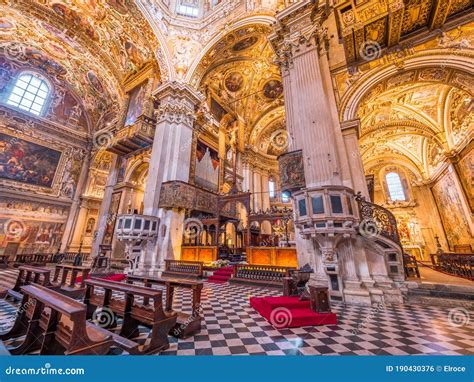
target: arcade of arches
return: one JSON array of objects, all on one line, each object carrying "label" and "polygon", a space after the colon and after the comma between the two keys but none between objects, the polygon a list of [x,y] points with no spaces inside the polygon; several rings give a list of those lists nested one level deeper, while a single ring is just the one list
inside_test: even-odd
[{"label": "arcade of arches", "polygon": [[[425,265],[432,266],[432,254],[460,255],[474,252],[474,150],[473,139],[474,37],[471,0],[363,0],[290,1],[286,0],[217,1],[199,0],[85,0],[0,0],[0,225],[0,255],[43,252],[109,253],[112,262],[140,272],[158,273],[165,259],[198,260],[208,265],[220,259],[260,265],[312,267],[314,282],[329,285],[331,296],[348,303],[401,302],[406,278],[403,253]],[[159,218],[156,236],[131,248],[115,234],[117,217],[125,213]]]}]

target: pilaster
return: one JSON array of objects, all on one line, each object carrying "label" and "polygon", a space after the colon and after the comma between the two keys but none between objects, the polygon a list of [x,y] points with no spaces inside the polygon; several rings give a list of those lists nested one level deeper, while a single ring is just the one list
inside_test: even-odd
[{"label": "pilaster", "polygon": [[156,242],[147,243],[146,253],[141,266],[142,270],[152,272],[156,271],[164,259],[180,257],[184,217],[184,211],[176,209],[166,210],[158,208],[162,182],[174,180],[189,181],[190,165],[193,137],[193,131],[196,107],[202,100],[202,96],[187,84],[176,82],[169,82],[160,86],[153,94],[159,103],[156,113],[157,122],[151,156],[148,177],[144,195],[144,214],[160,217],[160,231]]}]

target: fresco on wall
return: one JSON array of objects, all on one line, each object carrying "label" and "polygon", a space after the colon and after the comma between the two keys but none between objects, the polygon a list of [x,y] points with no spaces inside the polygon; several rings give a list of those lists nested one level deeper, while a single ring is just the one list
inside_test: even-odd
[{"label": "fresco on wall", "polygon": [[62,237],[64,230],[64,223],[36,221],[17,219],[0,218],[0,224],[3,228],[0,232],[0,248],[4,248],[11,243],[17,243],[19,251],[24,253],[29,252],[34,252],[40,249],[47,251],[51,251],[55,250],[60,246]]},{"label": "fresco on wall", "polygon": [[443,175],[437,183],[433,186],[432,190],[436,203],[439,207],[439,211],[442,222],[451,251],[455,245],[464,244],[470,244],[470,229],[464,212],[462,208],[460,195],[458,193],[453,174],[449,171]]},{"label": "fresco on wall", "polygon": [[474,149],[472,149],[459,161],[458,165],[459,173],[461,182],[465,192],[471,211],[474,213]]},{"label": "fresco on wall", "polygon": [[61,156],[61,152],[27,141],[6,134],[0,133],[0,178],[11,180],[38,186],[51,188],[53,183],[54,178]]},{"label": "fresco on wall", "polygon": [[146,83],[142,83],[133,89],[130,93],[130,100],[127,114],[125,122],[125,126],[134,124],[138,118],[143,112],[143,106],[145,99],[146,87]]},{"label": "fresco on wall", "polygon": [[219,167],[219,163],[218,152],[204,143],[198,140],[196,151],[196,163],[195,180],[195,184],[204,188],[214,191],[218,191]]}]

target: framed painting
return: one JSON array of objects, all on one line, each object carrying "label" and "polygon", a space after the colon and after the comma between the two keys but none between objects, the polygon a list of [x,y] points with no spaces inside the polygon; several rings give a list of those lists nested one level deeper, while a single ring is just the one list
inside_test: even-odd
[{"label": "framed painting", "polygon": [[56,150],[28,141],[2,133],[0,133],[0,179],[5,179],[37,186],[51,188],[53,184],[54,179],[62,153]]}]

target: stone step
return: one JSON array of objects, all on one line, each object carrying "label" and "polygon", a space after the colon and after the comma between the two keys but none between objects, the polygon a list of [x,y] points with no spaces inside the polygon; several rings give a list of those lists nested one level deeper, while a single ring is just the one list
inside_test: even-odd
[{"label": "stone step", "polygon": [[407,301],[409,302],[427,304],[431,305],[452,306],[464,305],[474,307],[474,287],[467,286],[427,283],[423,283],[416,286],[408,288],[407,293]]}]

